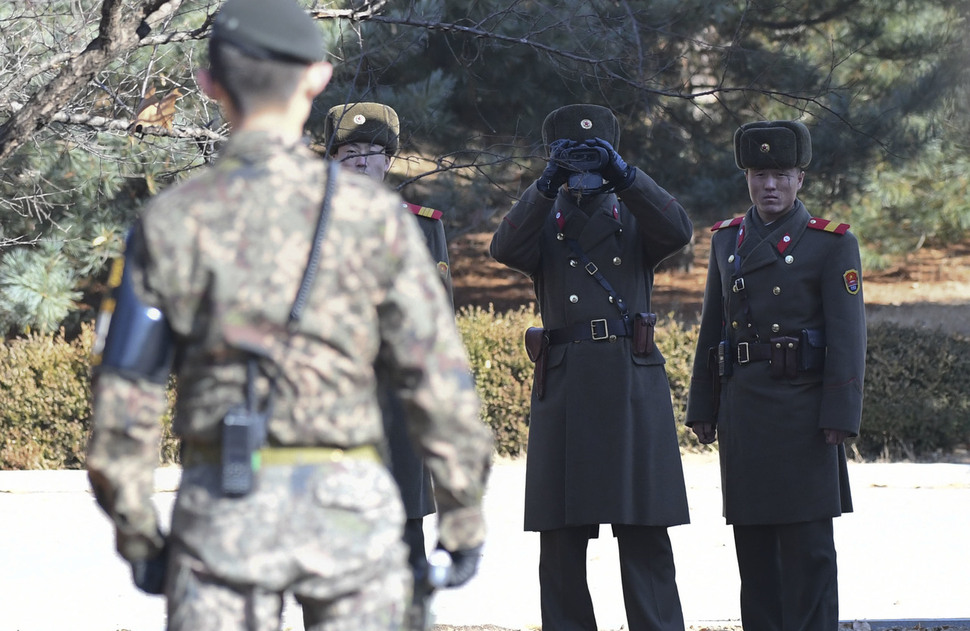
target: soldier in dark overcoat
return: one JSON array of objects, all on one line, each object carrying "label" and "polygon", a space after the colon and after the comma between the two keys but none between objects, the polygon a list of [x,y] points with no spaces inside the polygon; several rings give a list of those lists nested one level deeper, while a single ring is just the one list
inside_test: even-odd
[{"label": "soldier in dark overcoat", "polygon": [[[391,469],[400,490],[406,513],[404,540],[409,548],[409,562],[418,586],[428,574],[423,518],[435,512],[432,480],[429,471],[417,454],[408,433],[406,409],[391,387],[391,380],[382,375],[379,392],[386,433]],[[325,118],[324,139],[329,145],[329,155],[345,169],[363,174],[383,183],[400,145],[400,124],[398,114],[388,105],[371,102],[356,102],[332,107]],[[449,298],[453,305],[453,287],[442,211],[404,201],[403,208],[417,222]],[[415,597],[406,621],[410,630],[424,629],[430,620],[425,595],[421,590],[415,590]]]},{"label": "soldier in dark overcoat", "polygon": [[[645,341],[654,320],[649,316],[655,265],[690,241],[693,227],[683,207],[641,169],[627,165],[615,150],[620,134],[617,120],[608,108],[584,104],[561,107],[548,115],[543,124],[543,140],[551,154],[546,170],[507,214],[491,240],[490,253],[498,261],[532,278],[544,329],[532,396],[526,473],[525,530],[540,532],[540,586],[543,629],[597,629],[586,578],[587,539],[597,534],[599,524],[610,524],[618,541],[625,606],[630,630],[683,629],[683,619],[667,527],[689,521],[684,480],[663,354]],[[582,164],[584,155],[590,156],[593,164]]]},{"label": "soldier in dark overcoat", "polygon": [[753,206],[742,216],[715,224],[703,310],[686,419],[702,443],[719,442],[724,517],[734,530],[741,581],[742,622],[745,628],[764,630],[834,630],[838,622],[837,571],[832,519],[852,509],[843,439],[859,434],[866,349],[866,329],[858,242],[847,225],[812,216],[797,196],[812,156],[810,132],[798,121],[760,121],[742,126],[735,135],[735,161],[745,173]]}]

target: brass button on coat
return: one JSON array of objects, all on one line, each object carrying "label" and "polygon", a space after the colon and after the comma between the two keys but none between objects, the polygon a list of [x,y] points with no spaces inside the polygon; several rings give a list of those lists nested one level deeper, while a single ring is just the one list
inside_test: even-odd
[{"label": "brass button on coat", "polygon": [[574,294],[569,296],[569,301],[574,304],[579,302],[579,297]]}]

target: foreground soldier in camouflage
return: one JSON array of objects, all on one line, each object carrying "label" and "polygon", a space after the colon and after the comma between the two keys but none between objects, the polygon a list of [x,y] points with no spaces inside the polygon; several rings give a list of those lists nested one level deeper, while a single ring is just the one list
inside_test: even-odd
[{"label": "foreground soldier in camouflage", "polygon": [[[376,447],[384,440],[375,387],[375,367],[388,370],[411,416],[411,428],[436,479],[440,545],[453,556],[452,586],[474,575],[484,534],[481,504],[492,442],[478,415],[479,404],[450,306],[420,233],[396,196],[363,177],[331,170],[300,142],[312,99],[325,87],[331,74],[315,24],[293,0],[229,0],[216,18],[210,43],[210,69],[199,74],[200,85],[221,105],[234,134],[216,164],[205,173],[159,195],[144,209],[129,239],[122,273],[112,274],[116,287],[99,324],[99,365],[95,371],[93,432],[86,462],[96,497],[115,525],[118,552],[129,561],[138,587],[168,596],[168,629],[279,629],[284,593],[291,592],[302,606],[306,629],[398,629],[412,586],[401,535],[405,516],[395,484]],[[181,437],[183,472],[169,535],[162,534],[151,498],[169,366],[173,364],[179,392],[172,429]],[[290,316],[311,249],[325,189],[334,188],[318,272],[299,320]]]}]

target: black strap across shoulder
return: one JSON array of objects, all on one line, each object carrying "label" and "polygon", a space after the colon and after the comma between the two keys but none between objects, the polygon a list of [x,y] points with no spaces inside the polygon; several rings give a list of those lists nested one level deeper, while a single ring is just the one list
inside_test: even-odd
[{"label": "black strap across shoulder", "polygon": [[307,265],[304,271],[303,278],[289,315],[289,327],[292,331],[300,319],[319,266],[323,239],[326,233],[330,212],[331,201],[335,186],[336,175],[339,168],[339,163],[335,161],[328,161],[328,170],[326,188]]},{"label": "black strap across shoulder", "polygon": [[609,294],[611,301],[616,306],[620,313],[621,317],[625,320],[629,320],[629,312],[625,302],[616,292],[597,266],[589,258],[575,239],[565,239],[566,242],[580,261],[587,273],[594,277],[604,290]]},{"label": "black strap across shoulder", "polygon": [[[302,281],[289,313],[288,328],[291,332],[295,330],[305,308],[320,262],[322,245],[329,222],[331,203],[336,184],[336,178],[339,168],[339,163],[335,161],[328,161],[327,178],[325,192],[317,222],[313,240],[306,268],[303,273]],[[254,390],[253,382],[255,377],[257,361],[256,357],[251,357],[248,363],[247,378],[247,406],[253,410],[255,406],[252,399]],[[265,408],[267,415],[271,415],[273,402],[276,389],[276,380],[275,376],[270,376],[270,388]]]}]

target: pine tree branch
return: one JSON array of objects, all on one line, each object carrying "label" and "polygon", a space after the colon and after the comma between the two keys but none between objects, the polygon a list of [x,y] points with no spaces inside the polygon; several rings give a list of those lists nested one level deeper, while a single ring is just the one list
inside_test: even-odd
[{"label": "pine tree branch", "polygon": [[431,31],[456,33],[482,39],[487,39],[527,47],[545,54],[601,70],[605,77],[640,91],[662,97],[689,100],[704,99],[721,93],[738,92],[755,93],[771,97],[780,97],[820,105],[817,94],[798,94],[761,88],[715,86],[706,90],[686,93],[680,89],[665,89],[657,88],[618,73],[611,69],[608,65],[617,60],[592,57],[578,54],[536,41],[527,36],[512,36],[500,34],[484,29],[437,21],[420,20],[411,17],[397,18],[375,15],[368,21],[391,25],[415,27]]},{"label": "pine tree branch", "polygon": [[388,0],[364,0],[359,7],[347,9],[313,9],[309,11],[310,15],[316,19],[346,19],[352,21],[361,21],[371,19],[378,15],[388,4]]},{"label": "pine tree branch", "polygon": [[[127,119],[115,119],[97,115],[57,112],[49,117],[48,123],[57,123],[87,127],[99,131],[122,131],[130,133],[130,129],[134,121]],[[203,126],[176,126],[171,129],[159,126],[140,126],[136,136],[152,136],[190,139],[204,141],[219,142],[227,140],[227,136]],[[16,113],[22,110],[26,106],[16,102],[10,102],[2,106]]]},{"label": "pine tree branch", "polygon": [[30,135],[48,124],[63,108],[82,86],[92,79],[114,59],[139,45],[138,29],[142,22],[151,20],[161,12],[165,14],[173,13],[181,4],[183,0],[146,0],[134,11],[127,10],[122,0],[103,0],[98,36],[92,40],[81,54],[67,62],[56,77],[36,92],[25,105],[0,127],[0,164],[12,155],[29,139]]}]

